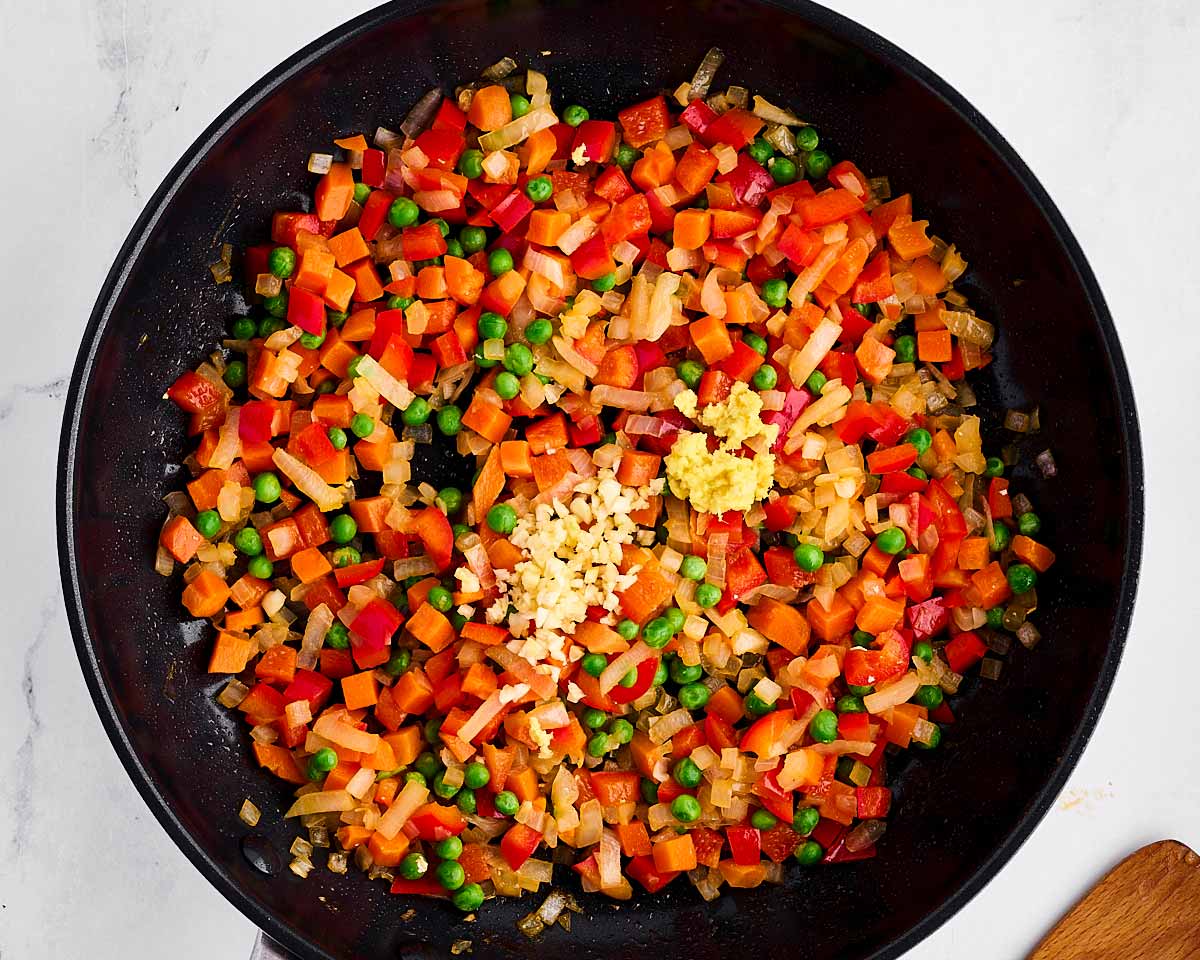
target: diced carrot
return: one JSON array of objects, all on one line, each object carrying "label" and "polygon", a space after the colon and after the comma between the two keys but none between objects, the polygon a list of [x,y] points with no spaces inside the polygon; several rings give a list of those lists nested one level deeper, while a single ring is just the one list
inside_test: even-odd
[{"label": "diced carrot", "polygon": [[744,716],[745,710],[742,698],[732,686],[725,685],[711,695],[705,709],[706,713],[718,716],[730,723],[736,723]]},{"label": "diced carrot", "polygon": [[826,275],[823,282],[827,285],[838,295],[847,293],[862,270],[870,253],[870,249],[865,240],[860,238],[851,241]]},{"label": "diced carrot", "polygon": [[[395,777],[388,777],[383,780],[377,782],[374,798],[374,802],[381,807],[385,809],[390,807],[399,791],[399,778]],[[390,770],[396,768],[381,768]]]},{"label": "diced carrot", "polygon": [[350,478],[350,463],[351,455],[348,449],[337,450],[330,459],[312,468],[327,483],[334,486],[342,485]]},{"label": "diced carrot", "polygon": [[377,743],[375,751],[370,754],[364,754],[361,759],[362,766],[377,771],[390,771],[399,767],[393,750],[389,743],[381,737]]},{"label": "diced carrot", "polygon": [[385,519],[392,506],[392,501],[386,497],[379,496],[356,499],[349,504],[351,514],[355,520],[359,531],[365,533],[377,533],[387,528]]},{"label": "diced carrot", "polygon": [[614,630],[607,626],[597,622],[588,620],[577,625],[574,637],[575,641],[593,653],[618,653],[623,652],[629,648],[629,643]]},{"label": "diced carrot", "polygon": [[160,543],[177,562],[186,563],[191,561],[200,545],[205,544],[205,538],[199,533],[188,519],[182,516],[175,516],[164,527],[160,535]]},{"label": "diced carrot", "polygon": [[490,449],[472,490],[472,499],[475,519],[481,522],[503,489],[505,481],[505,471],[502,464],[502,444],[494,446]]},{"label": "diced carrot", "polygon": [[[529,445],[530,453],[534,455],[541,455],[551,450],[565,448],[569,443],[565,416],[561,413],[557,413],[533,422],[525,429],[525,438]],[[532,464],[529,471],[532,477]]]},{"label": "diced carrot", "polygon": [[868,598],[857,614],[855,622],[859,629],[876,636],[887,630],[896,628],[903,620],[905,602],[874,596]]},{"label": "diced carrot", "polygon": [[893,707],[892,720],[887,723],[884,736],[889,742],[904,748],[910,747],[912,732],[917,720],[924,717],[926,710],[918,705],[911,703],[903,703]]},{"label": "diced carrot", "polygon": [[376,315],[376,310],[372,308],[364,308],[351,313],[343,325],[340,331],[342,339],[351,342],[358,342],[370,340],[374,334]]},{"label": "diced carrot", "polygon": [[375,831],[360,825],[346,825],[336,830],[336,838],[341,849],[347,851],[351,851],[362,845],[371,839]]},{"label": "diced carrot", "polygon": [[622,455],[616,474],[616,479],[622,484],[633,487],[638,487],[650,484],[657,476],[663,460],[660,455],[643,451],[625,450]]},{"label": "diced carrot", "polygon": [[[329,329],[318,355],[321,366],[342,378],[347,377],[349,363],[358,355],[358,351],[342,338],[338,330]],[[349,420],[344,424],[339,422],[335,423],[329,416],[322,417],[318,410],[337,411],[337,420],[342,420],[344,414],[343,405],[353,415],[351,404],[347,397],[326,394],[317,398],[312,409],[314,417],[326,420],[336,426],[349,426]],[[321,400],[332,401],[319,406]]]},{"label": "diced carrot", "polygon": [[229,588],[224,580],[209,570],[202,570],[198,576],[183,590],[182,603],[193,617],[201,618],[212,617],[222,610],[229,597]]},{"label": "diced carrot", "polygon": [[536,209],[531,213],[526,234],[527,241],[545,246],[554,246],[565,231],[570,225],[571,219],[570,214],[562,211],[546,209]]},{"label": "diced carrot", "polygon": [[488,555],[493,567],[498,569],[511,570],[515,569],[516,564],[525,559],[520,549],[507,539],[499,538],[487,546]]},{"label": "diced carrot", "polygon": [[915,280],[918,294],[927,297],[935,295],[945,288],[946,280],[940,264],[928,256],[921,256],[914,260],[909,269]]},{"label": "diced carrot", "polygon": [[222,469],[208,469],[187,484],[187,490],[192,501],[198,511],[215,509],[219,492],[225,481],[227,472]]},{"label": "diced carrot", "polygon": [[527,440],[512,440],[499,443],[500,457],[500,464],[504,475],[517,478],[525,478],[533,476],[530,445]]},{"label": "diced carrot", "polygon": [[343,267],[370,255],[370,250],[357,226],[329,238],[328,245],[338,267]]},{"label": "diced carrot", "polygon": [[872,384],[878,384],[890,374],[895,356],[895,351],[873,336],[864,336],[855,353],[855,358],[865,380]]},{"label": "diced carrot", "polygon": [[253,746],[255,757],[260,766],[266,769],[277,777],[294,784],[305,784],[309,782],[290,751],[281,746],[254,741]]},{"label": "diced carrot", "polygon": [[944,329],[938,330],[918,331],[917,336],[917,347],[918,359],[924,362],[946,363],[952,359],[952,347],[950,330]]},{"label": "diced carrot", "polygon": [[770,640],[782,646],[795,656],[806,655],[811,637],[811,629],[802,612],[791,605],[769,598],[763,598],[754,606],[750,608],[748,619],[751,625]]},{"label": "diced carrot", "polygon": [[442,650],[455,640],[455,630],[448,618],[429,603],[425,603],[414,612],[405,625],[406,629],[420,642],[436,653]]},{"label": "diced carrot", "polygon": [[707,315],[699,320],[694,321],[687,327],[693,342],[704,358],[705,362],[711,365],[729,356],[733,351],[733,344],[724,320],[710,315]]},{"label": "diced carrot", "polygon": [[353,710],[373,706],[378,702],[378,683],[375,678],[373,671],[365,671],[342,678],[341,685],[344,701],[347,708]]},{"label": "diced carrot", "polygon": [[978,592],[980,597],[979,605],[985,609],[994,607],[1008,599],[1011,595],[1011,588],[1004,572],[996,560],[980,570],[971,575],[971,583]]},{"label": "diced carrot", "polygon": [[1053,563],[1056,555],[1048,548],[1038,543],[1025,535],[1017,535],[1012,542],[1012,548],[1015,555],[1040,573],[1044,573]]},{"label": "diced carrot", "polygon": [[246,609],[227,613],[225,620],[225,629],[232,631],[245,631],[264,622],[265,617],[261,606],[253,606]]},{"label": "diced carrot", "polygon": [[753,888],[762,884],[766,877],[766,866],[760,862],[750,865],[741,865],[730,859],[720,861],[718,868],[726,883],[733,888]]},{"label": "diced carrot", "polygon": [[538,798],[537,775],[531,767],[525,767],[520,770],[510,770],[505,782],[505,788],[513,792],[521,802],[529,801],[531,802]]},{"label": "diced carrot", "polygon": [[618,594],[624,616],[639,624],[644,624],[663,610],[672,599],[678,578],[664,569],[651,552],[643,548],[625,545],[620,566],[622,573],[636,565],[640,567],[633,584]]},{"label": "diced carrot", "polygon": [[370,302],[381,298],[384,291],[374,264],[370,258],[366,258],[348,266],[345,272],[355,281],[355,290],[352,298],[354,302]]},{"label": "diced carrot", "polygon": [[630,179],[642,189],[647,191],[670,182],[674,174],[676,163],[672,150],[662,140],[649,149],[636,161],[631,172]]},{"label": "diced carrot", "polygon": [[473,622],[468,622],[461,628],[461,637],[465,640],[471,640],[486,646],[494,646],[508,641],[511,637],[507,629],[503,626]]},{"label": "diced carrot", "polygon": [[889,245],[898,257],[904,260],[914,260],[931,252],[934,244],[926,236],[925,232],[929,225],[929,221],[912,221],[910,217],[896,217],[887,233]]},{"label": "diced carrot", "polygon": [[652,528],[658,526],[658,519],[662,509],[663,499],[661,495],[650,495],[646,501],[647,505],[642,508],[631,510],[629,516],[633,521],[641,526]]},{"label": "diced carrot", "polygon": [[680,872],[695,869],[697,864],[696,853],[692,837],[688,832],[669,839],[659,841],[653,845],[653,856],[655,868],[660,871],[667,872],[676,871]]},{"label": "diced carrot", "polygon": [[257,650],[257,645],[246,638],[240,637],[228,632],[222,631],[218,635],[213,648],[208,667],[208,673],[239,673],[244,670],[250,658]]},{"label": "diced carrot", "polygon": [[334,221],[341,220],[349,210],[353,197],[355,185],[350,164],[343,162],[332,163],[329,171],[321,177],[315,192],[315,211],[319,219],[325,221]]},{"label": "diced carrot", "polygon": [[375,865],[386,867],[397,867],[407,853],[410,843],[408,836],[402,831],[397,832],[391,839],[386,838],[381,832],[375,831],[368,842],[367,847],[372,856]]},{"label": "diced carrot", "polygon": [[553,487],[574,470],[573,466],[565,450],[560,449],[553,452],[532,458],[534,480],[540,492]]},{"label": "diced carrot", "polygon": [[303,583],[309,583],[320,578],[331,571],[332,567],[330,563],[317,547],[310,547],[291,555],[292,573]]},{"label": "diced carrot", "polygon": [[310,248],[301,255],[292,280],[296,286],[317,294],[323,293],[336,265],[335,256],[330,252],[314,248]]},{"label": "diced carrot", "polygon": [[322,295],[323,301],[330,309],[340,312],[345,312],[350,305],[356,286],[355,281],[347,273],[335,268],[332,272]]},{"label": "diced carrot", "polygon": [[513,119],[510,96],[506,89],[499,85],[489,85],[476,91],[471,101],[467,116],[470,123],[484,131],[498,130]]},{"label": "diced carrot", "polygon": [[297,652],[296,648],[279,644],[266,650],[255,667],[255,676],[263,680],[284,685],[292,682],[296,673]]},{"label": "diced carrot", "polygon": [[958,554],[958,568],[965,570],[977,570],[982,569],[988,564],[989,550],[989,545],[986,537],[971,537],[963,540],[960,546]]},{"label": "diced carrot", "polygon": [[343,749],[334,745],[339,754],[339,763],[331,770],[322,784],[322,788],[327,791],[332,790],[344,789],[351,779],[357,773],[361,766],[356,755],[353,761],[347,760],[343,755]]},{"label": "diced carrot", "polygon": [[711,213],[705,209],[686,208],[675,213],[673,227],[673,237],[675,246],[687,250],[695,250],[700,248],[709,238],[711,227]]},{"label": "diced carrot", "polygon": [[464,675],[461,688],[463,692],[484,700],[497,689],[497,678],[495,672],[484,663],[472,664]]},{"label": "diced carrot", "polygon": [[489,784],[490,788],[497,792],[505,789],[507,778],[513,762],[513,750],[508,747],[498,747],[492,744],[485,743],[481,749],[484,762],[488,769],[490,777]]},{"label": "diced carrot", "polygon": [[401,728],[395,732],[383,734],[381,739],[387,741],[392,748],[396,761],[397,767],[409,766],[421,752],[423,741],[420,725],[413,724]]},{"label": "diced carrot", "polygon": [[503,439],[513,419],[500,407],[482,398],[477,392],[462,417],[462,423],[493,443],[498,443]]},{"label": "diced carrot", "polygon": [[826,610],[819,600],[810,600],[805,609],[806,617],[814,633],[822,640],[828,642],[839,638],[850,632],[855,623],[856,611],[841,593],[834,593],[831,609]]}]

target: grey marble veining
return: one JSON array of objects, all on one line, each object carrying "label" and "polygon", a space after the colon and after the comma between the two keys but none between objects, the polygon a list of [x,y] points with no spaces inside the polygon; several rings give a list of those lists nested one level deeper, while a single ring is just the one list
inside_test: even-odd
[{"label": "grey marble veining", "polygon": [[[81,331],[105,272],[145,199],[197,133],[249,84],[301,45],[370,5],[309,0],[172,4],[151,0],[1,2],[0,195],[8,229],[0,243],[7,343],[0,366],[0,536],[8,551],[0,575],[6,660],[0,682],[0,960],[130,960],[238,958],[249,954],[251,926],[203,881],[155,823],[120,768],[91,707],[62,613],[54,532],[56,449],[67,380]],[[1191,504],[1200,455],[1192,414],[1200,401],[1200,327],[1193,316],[1200,282],[1191,264],[1200,207],[1200,181],[1191,170],[1199,141],[1193,51],[1200,41],[1200,10],[1188,0],[1014,0],[1001,5],[932,0],[916,6],[844,0],[833,5],[896,41],[953,83],[1009,138],[1059,203],[1090,258],[1118,322],[1137,390],[1148,463],[1148,536],[1137,615],[1118,683],[1090,747],[1055,810],[987,890],[913,954],[925,960],[969,956],[990,960],[1024,955],[1086,885],[1136,845],[1173,835],[1200,849],[1200,720],[1194,707],[1200,593],[1193,584]]]}]

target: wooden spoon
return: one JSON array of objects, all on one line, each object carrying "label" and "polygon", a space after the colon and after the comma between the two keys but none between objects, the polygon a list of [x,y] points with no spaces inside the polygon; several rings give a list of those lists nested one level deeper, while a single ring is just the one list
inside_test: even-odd
[{"label": "wooden spoon", "polygon": [[1179,841],[1164,840],[1143,847],[1111,870],[1057,925],[1031,954],[1029,960],[1189,960],[1200,957],[1200,856]]}]

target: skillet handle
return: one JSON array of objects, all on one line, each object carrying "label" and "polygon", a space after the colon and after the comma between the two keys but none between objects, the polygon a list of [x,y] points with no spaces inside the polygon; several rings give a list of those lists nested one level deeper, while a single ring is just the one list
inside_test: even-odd
[{"label": "skillet handle", "polygon": [[294,960],[293,955],[275,941],[260,931],[257,938],[249,960]]}]

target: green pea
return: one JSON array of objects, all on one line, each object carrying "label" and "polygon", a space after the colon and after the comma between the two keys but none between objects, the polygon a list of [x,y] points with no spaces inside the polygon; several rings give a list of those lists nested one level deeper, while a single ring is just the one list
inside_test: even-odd
[{"label": "green pea", "polygon": [[331,555],[331,560],[334,566],[339,569],[355,565],[361,562],[361,552],[350,546],[344,546],[335,549]]},{"label": "green pea", "polygon": [[706,583],[702,583],[696,588],[694,599],[698,606],[705,609],[714,607],[722,600],[722,593],[721,589],[712,584]]},{"label": "green pea", "polygon": [[352,418],[351,426],[351,430],[354,435],[360,438],[365,438],[371,436],[375,429],[375,420],[367,414],[359,413]]},{"label": "green pea", "polygon": [[513,343],[506,346],[503,362],[505,368],[511,373],[518,377],[523,377],[532,372],[534,359],[529,347],[522,343]]},{"label": "green pea", "polygon": [[423,786],[427,785],[425,777],[420,773],[414,770],[404,774],[404,783],[413,782],[417,782]]},{"label": "green pea", "polygon": [[446,487],[438,492],[437,500],[439,500],[444,508],[446,513],[450,515],[457,513],[463,506],[465,497],[462,491],[455,487]]},{"label": "green pea", "polygon": [[458,169],[461,174],[469,179],[477,179],[482,176],[483,171],[482,164],[484,157],[482,151],[475,149],[471,149],[463,152],[460,156],[458,163]]},{"label": "green pea", "polygon": [[429,221],[428,222],[436,225],[442,237],[444,238],[449,237],[450,227],[447,221],[442,218],[436,218]]},{"label": "green pea", "polygon": [[827,383],[827,379],[824,374],[819,371],[813,371],[805,381],[805,385],[808,390],[815,395],[819,395]]},{"label": "green pea", "polygon": [[420,879],[427,873],[429,865],[428,861],[420,852],[413,852],[404,857],[398,867],[399,873],[403,879],[414,880]]},{"label": "green pea", "polygon": [[513,269],[513,261],[512,254],[506,249],[500,247],[490,252],[488,256],[488,267],[489,271],[492,275],[497,277]]},{"label": "green pea", "polygon": [[562,121],[572,127],[577,127],[584,122],[589,119],[589,113],[587,109],[577,104],[572,104],[564,108],[562,115]]},{"label": "green pea", "polygon": [[806,126],[797,131],[796,135],[797,146],[801,151],[808,152],[815,150],[819,142],[819,137],[816,130],[810,126]]},{"label": "green pea", "polygon": [[331,310],[327,312],[327,320],[329,325],[335,328],[341,328],[349,316],[348,312],[342,311],[335,311]]},{"label": "green pea", "polygon": [[604,654],[596,653],[588,653],[583,656],[580,662],[584,672],[593,677],[599,677],[607,666],[608,661]]},{"label": "green pea", "polygon": [[782,185],[790,184],[796,180],[798,173],[797,165],[790,159],[785,157],[775,157],[768,165],[768,170],[776,183]]},{"label": "green pea", "polygon": [[743,342],[761,356],[765,356],[768,348],[767,341],[762,337],[752,332],[748,332],[743,335]]},{"label": "green pea", "polygon": [[782,308],[787,304],[788,286],[785,280],[777,278],[772,278],[763,283],[761,291],[761,297],[768,306],[775,308]]},{"label": "green pea", "polygon": [[1010,528],[1004,523],[1000,521],[996,521],[993,525],[993,535],[990,541],[990,547],[993,552],[1002,552],[1008,548],[1012,539],[1012,533]]},{"label": "green pea", "polygon": [[703,675],[703,669],[699,664],[693,665],[685,665],[682,660],[675,658],[669,668],[669,677],[675,684],[684,685],[698,681]]},{"label": "green pea", "polygon": [[409,669],[411,662],[411,651],[404,649],[395,652],[384,665],[385,672],[392,676],[399,676]]},{"label": "green pea", "polygon": [[535,203],[541,203],[549,200],[553,193],[553,187],[551,179],[546,176],[540,176],[532,178],[528,181],[525,188],[525,192],[528,198]]},{"label": "green pea", "polygon": [[814,179],[824,178],[832,166],[832,159],[826,152],[819,150],[814,150],[809,153],[805,161],[805,167],[808,175]]},{"label": "green pea", "polygon": [[457,890],[463,886],[466,880],[465,871],[461,864],[454,860],[445,860],[437,866],[435,873],[438,881],[444,889],[451,891]]},{"label": "green pea", "polygon": [[944,694],[940,686],[934,685],[921,685],[911,699],[914,703],[931,710],[935,709],[943,703],[944,699]]},{"label": "green pea", "polygon": [[507,504],[499,504],[490,508],[487,514],[487,524],[494,532],[504,535],[512,534],[517,522],[517,516],[513,507]]},{"label": "green pea", "polygon": [[269,317],[262,320],[259,325],[259,335],[264,337],[284,328],[285,324],[278,322],[273,323],[268,321],[281,321],[286,315],[288,307],[288,295],[285,289],[276,295],[264,298],[263,305]]},{"label": "green pea", "polygon": [[683,823],[690,823],[696,821],[701,816],[701,808],[697,799],[689,794],[681,794],[672,801],[671,811],[676,820]]},{"label": "green pea", "polygon": [[265,555],[260,555],[250,558],[247,567],[248,573],[254,577],[265,580],[270,579],[274,573],[273,564]]},{"label": "green pea", "polygon": [[267,471],[259,474],[253,479],[253,487],[257,501],[263,503],[273,503],[280,499],[282,489],[278,477],[272,472]]},{"label": "green pea", "polygon": [[253,318],[246,316],[236,316],[231,320],[230,327],[230,334],[232,339],[245,341],[253,339],[256,335],[258,325]]},{"label": "green pea", "polygon": [[483,227],[467,225],[459,231],[459,241],[465,253],[470,254],[483,250],[487,243],[487,233]]},{"label": "green pea", "polygon": [[894,344],[894,348],[896,355],[896,361],[902,363],[910,363],[916,361],[916,341],[914,336],[905,334],[897,338]]},{"label": "green pea", "polygon": [[444,771],[436,774],[433,780],[433,792],[439,797],[446,799],[453,798],[461,788],[446,783],[444,779]]},{"label": "green pea", "polygon": [[691,360],[685,360],[676,365],[676,373],[679,379],[683,381],[688,388],[694,390],[698,387],[705,370],[704,366],[697,361]]},{"label": "green pea", "polygon": [[1005,465],[1003,461],[998,457],[988,457],[985,461],[985,476],[992,478],[1002,477],[1004,473]]},{"label": "green pea", "polygon": [[641,152],[626,143],[622,143],[618,148],[616,155],[616,162],[623,170],[628,171],[641,156]]},{"label": "green pea", "polygon": [[854,646],[867,648],[871,646],[876,638],[872,635],[856,628],[852,633],[851,639]]},{"label": "green pea", "polygon": [[608,719],[608,714],[598,709],[592,708],[587,708],[582,715],[582,721],[585,727],[594,730],[600,729],[607,725]]},{"label": "green pea", "polygon": [[801,543],[794,549],[794,558],[798,566],[805,572],[814,572],[820,569],[824,562],[824,553],[816,545],[808,543]]},{"label": "green pea", "polygon": [[447,248],[444,256],[449,257],[455,257],[460,259],[465,258],[466,252],[460,241],[455,238],[451,237],[446,239],[446,244]]},{"label": "green pea", "polygon": [[907,546],[907,539],[904,531],[897,527],[892,527],[878,534],[875,544],[882,552],[891,555],[897,554]]},{"label": "green pea", "polygon": [[293,274],[297,261],[296,253],[291,248],[284,246],[279,246],[272,249],[268,255],[267,263],[269,272],[280,279],[287,279]]},{"label": "green pea", "polygon": [[455,436],[461,431],[461,425],[462,411],[456,405],[448,405],[438,410],[436,416],[437,427],[444,436]]},{"label": "green pea", "polygon": [[1015,594],[1023,594],[1034,588],[1037,581],[1037,572],[1030,566],[1023,563],[1011,564],[1006,572],[1009,585]]},{"label": "green pea", "polygon": [[933,724],[930,739],[928,743],[923,743],[914,740],[913,744],[921,749],[930,750],[935,749],[940,745],[942,734],[941,727],[937,724]]},{"label": "green pea", "polygon": [[707,686],[699,682],[687,684],[680,688],[678,698],[680,705],[689,710],[695,710],[702,709],[709,701],[711,692]]},{"label": "green pea", "polygon": [[921,481],[928,481],[929,478],[927,473],[921,468],[915,464],[904,471],[909,475]]},{"label": "green pea", "polygon": [[528,324],[525,330],[525,338],[531,343],[536,345],[543,344],[549,341],[553,334],[553,327],[550,321],[544,318],[538,318]]},{"label": "green pea", "polygon": [[820,815],[817,807],[803,807],[796,812],[793,821],[793,829],[803,836],[809,835],[816,827],[820,820]]},{"label": "green pea", "polygon": [[811,720],[809,726],[809,733],[816,742],[829,743],[837,738],[837,716],[834,712],[827,709],[822,709]]},{"label": "green pea", "polygon": [[219,532],[222,522],[221,518],[218,512],[210,509],[202,511],[197,514],[194,524],[196,530],[205,538],[211,540]]},{"label": "green pea", "polygon": [[330,521],[329,527],[330,535],[334,542],[341,544],[348,544],[357,535],[357,524],[353,517],[347,514],[339,514]]},{"label": "green pea", "polygon": [[861,713],[865,712],[865,706],[861,697],[848,694],[837,699],[835,706],[837,713]]},{"label": "green pea", "polygon": [[1030,537],[1037,535],[1041,529],[1041,522],[1039,517],[1033,512],[1026,512],[1019,515],[1017,519],[1018,530],[1020,534]]},{"label": "green pea", "polygon": [[616,632],[624,639],[631,642],[637,635],[640,628],[637,623],[629,619],[623,619],[616,625]]},{"label": "green pea", "polygon": [[531,108],[531,103],[526,97],[518,93],[511,93],[510,97],[511,111],[513,119],[517,119],[527,114]]},{"label": "green pea", "polygon": [[651,805],[656,804],[658,800],[659,787],[656,782],[647,778],[642,778],[640,784],[641,794],[645,802]]},{"label": "green pea", "polygon": [[389,223],[395,228],[405,228],[416,223],[420,214],[420,209],[414,201],[406,197],[399,197],[390,205],[387,216]]},{"label": "green pea", "polygon": [[627,744],[632,740],[634,733],[634,727],[629,721],[622,718],[613,719],[610,729],[610,735],[615,739],[618,744]]},{"label": "green pea", "polygon": [[1003,625],[1003,620],[1006,608],[1001,605],[989,609],[986,614],[987,618],[987,626],[993,629],[1001,629]]},{"label": "green pea", "polygon": [[754,388],[759,391],[772,390],[777,386],[778,380],[778,375],[776,369],[769,364],[764,364],[752,375],[751,383]]},{"label": "green pea", "polygon": [[442,768],[441,763],[433,753],[429,752],[422,752],[414,762],[413,767],[424,776],[427,780],[431,780],[438,775]]},{"label": "green pea", "polygon": [[931,644],[926,641],[918,641],[913,648],[913,655],[927,663],[931,663],[934,651]]},{"label": "green pea", "polygon": [[432,410],[427,400],[422,397],[415,397],[402,414],[402,421],[409,426],[418,426],[427,423],[432,413]]},{"label": "green pea", "polygon": [[636,668],[630,668],[618,681],[619,685],[625,688],[632,688],[637,681],[638,672]]},{"label": "green pea", "polygon": [[415,298],[404,296],[397,294],[389,297],[386,302],[389,309],[396,309],[405,310],[415,302]]},{"label": "green pea", "polygon": [[514,792],[505,790],[496,794],[493,802],[497,812],[505,816],[514,816],[518,811],[521,803]]},{"label": "green pea", "polygon": [[919,455],[923,455],[929,448],[932,442],[932,437],[929,431],[923,428],[918,427],[909,430],[904,439],[915,448]]},{"label": "green pea", "polygon": [[426,599],[428,603],[440,612],[445,613],[449,611],[453,605],[453,596],[450,590],[439,585],[432,588],[427,595]]},{"label": "green pea", "polygon": [[254,527],[246,526],[234,536],[234,545],[237,550],[249,557],[257,556],[263,552],[263,545],[260,534]]},{"label": "green pea", "polygon": [[747,148],[747,152],[754,161],[760,164],[766,164],[774,155],[775,151],[773,146],[767,141],[761,137],[757,137]]},{"label": "green pea", "polygon": [[592,736],[588,741],[586,749],[589,755],[593,757],[602,757],[608,752],[609,746],[609,737],[607,733],[599,732]]},{"label": "green pea", "polygon": [[688,555],[683,558],[678,571],[680,575],[686,579],[698,582],[703,580],[707,572],[707,562],[702,558],[695,555]]},{"label": "green pea", "polygon": [[451,836],[436,842],[433,848],[434,854],[442,860],[458,860],[463,851],[463,845],[461,840],[456,836]]},{"label": "green pea", "polygon": [[689,757],[685,757],[676,762],[672,770],[672,777],[678,784],[686,789],[693,789],[699,786],[703,778],[703,773],[695,762]]},{"label": "green pea", "polygon": [[824,855],[824,850],[818,842],[810,839],[796,849],[793,854],[795,858],[800,865],[805,867],[812,866],[818,863]]},{"label": "green pea", "polygon": [[348,440],[345,431],[339,427],[333,426],[328,429],[327,434],[331,444],[336,450],[342,450],[347,446]]},{"label": "green pea", "polygon": [[613,289],[616,283],[616,276],[615,272],[610,272],[602,276],[591,281],[591,285],[593,290],[599,293],[604,293]]},{"label": "green pea", "polygon": [[240,360],[233,360],[228,363],[222,376],[224,381],[229,388],[236,389],[246,384],[247,377],[247,368],[245,362]]},{"label": "green pea", "polygon": [[324,343],[325,337],[324,331],[318,334],[303,333],[299,339],[300,345],[307,349],[317,349]]},{"label": "green pea", "polygon": [[338,620],[334,620],[326,634],[325,639],[325,644],[333,649],[346,649],[349,645],[349,633],[347,627]]},{"label": "green pea", "polygon": [[484,893],[482,887],[477,883],[472,882],[464,885],[453,894],[452,901],[454,906],[464,913],[469,913],[480,909],[484,901]]},{"label": "green pea", "polygon": [[778,822],[778,818],[768,811],[762,808],[757,808],[751,815],[750,820],[751,826],[757,829],[765,831],[771,829],[776,826]]},{"label": "green pea", "polygon": [[323,773],[327,773],[333,770],[337,765],[339,761],[336,751],[328,747],[322,747],[315,752],[310,759],[310,764]]},{"label": "green pea", "polygon": [[504,371],[497,375],[494,384],[494,389],[501,399],[506,400],[510,400],[516,397],[520,391],[520,380],[513,374],[507,371]]},{"label": "green pea", "polygon": [[768,703],[757,694],[752,691],[746,696],[742,706],[751,717],[761,717],[773,711],[773,705]]},{"label": "green pea", "polygon": [[682,611],[677,607],[673,606],[668,608],[663,614],[663,618],[667,620],[672,635],[676,634],[683,628],[686,618]]},{"label": "green pea", "polygon": [[477,322],[477,329],[481,339],[486,340],[502,339],[506,336],[508,329],[507,321],[498,313],[491,311],[481,313]]}]

